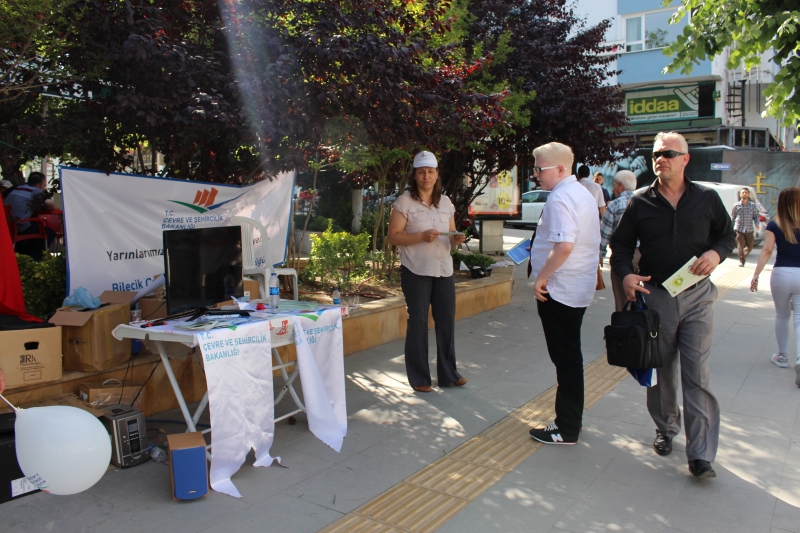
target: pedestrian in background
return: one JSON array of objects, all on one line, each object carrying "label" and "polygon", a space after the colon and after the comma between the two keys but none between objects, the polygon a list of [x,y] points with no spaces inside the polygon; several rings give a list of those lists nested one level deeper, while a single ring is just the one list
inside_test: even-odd
[{"label": "pedestrian in background", "polygon": [[[612,235],[616,229],[629,202],[634,193],[637,183],[635,174],[628,170],[621,170],[615,175],[613,192],[616,198],[608,204],[601,225],[600,260],[601,267]],[[612,270],[610,275],[615,302],[615,311],[621,311],[628,302],[621,279]],[[634,273],[638,273],[638,265],[640,254],[637,248],[633,262],[634,266]]]},{"label": "pedestrian in background", "polygon": [[740,201],[734,204],[731,214],[731,219],[734,225],[740,267],[744,267],[746,258],[752,250],[754,245],[754,226],[759,227],[759,211],[756,203],[749,200],[750,192],[748,188],[742,188],[739,194]]},{"label": "pedestrian in background", "polygon": [[781,191],[778,199],[777,218],[767,224],[764,244],[751,283],[751,291],[757,291],[760,274],[777,244],[777,256],[770,279],[770,287],[775,308],[775,332],[778,350],[771,358],[772,362],[782,368],[788,367],[788,355],[790,331],[789,321],[794,308],[794,326],[797,334],[796,361],[794,366],[796,375],[795,382],[800,387],[800,241],[799,237],[800,221],[800,188],[791,187]]},{"label": "pedestrian in background", "polygon": [[[688,145],[683,135],[672,132],[655,136],[652,157],[656,179],[648,189],[632,197],[610,241],[614,273],[622,280],[628,300],[635,301],[637,291],[646,294],[647,307],[659,313],[660,328],[658,336],[659,348],[664,364],[657,372],[658,384],[647,388],[647,408],[657,428],[653,448],[657,454],[664,456],[672,453],[672,440],[681,430],[681,412],[677,401],[678,380],[680,376],[683,395],[683,412],[685,416],[686,450],[690,472],[696,477],[716,477],[712,465],[719,443],[720,415],[719,404],[711,389],[709,359],[713,339],[714,317],[713,306],[719,293],[708,276],[673,297],[663,286],[664,281],[697,256],[689,271],[700,276],[710,275],[733,247],[735,238],[729,215],[716,191],[696,184],[686,177],[685,169],[689,162]],[[633,258],[638,241],[641,253],[639,276],[633,272]]]},{"label": "pedestrian in background", "polygon": [[596,172],[593,177],[593,181],[597,184],[601,186],[605,202],[607,207],[609,202],[613,199],[611,194],[604,186],[604,175],[600,172]]},{"label": "pedestrian in background", "polygon": [[534,149],[535,160],[534,173],[544,190],[551,191],[542,213],[531,248],[530,271],[534,278],[533,288],[549,355],[557,371],[557,392],[555,402],[555,420],[545,427],[529,430],[533,439],[546,444],[576,444],[581,430],[584,405],[584,382],[581,346],[581,325],[586,309],[592,302],[597,281],[598,250],[600,235],[596,201],[570,172],[575,158],[570,147],[559,143],[549,143]]},{"label": "pedestrian in background", "polygon": [[603,193],[603,188],[590,179],[589,180],[590,172],[589,166],[581,165],[578,169],[578,183],[588,190],[594,198],[599,214],[598,219],[602,219],[605,213],[606,205]]}]

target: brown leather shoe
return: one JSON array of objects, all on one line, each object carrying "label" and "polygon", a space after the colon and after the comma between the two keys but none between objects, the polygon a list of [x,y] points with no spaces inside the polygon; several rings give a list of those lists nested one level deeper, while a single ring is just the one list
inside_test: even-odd
[{"label": "brown leather shoe", "polygon": [[454,386],[459,386],[459,387],[464,385],[468,382],[466,378],[465,377],[461,377],[458,381],[453,383]]},{"label": "brown leather shoe", "polygon": [[431,386],[414,386],[413,389],[418,392],[422,392],[426,393],[434,391],[433,390]]}]

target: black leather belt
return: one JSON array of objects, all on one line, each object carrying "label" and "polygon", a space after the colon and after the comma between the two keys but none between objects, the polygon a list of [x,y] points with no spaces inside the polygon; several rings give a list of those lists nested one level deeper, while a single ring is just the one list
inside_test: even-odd
[{"label": "black leather belt", "polygon": [[[703,279],[681,291],[682,292],[693,290],[699,287],[705,283],[709,281],[710,277],[707,277]],[[663,285],[663,283],[659,283],[655,286],[661,289],[666,291],[667,290]],[[645,284],[648,285],[648,283]]]}]

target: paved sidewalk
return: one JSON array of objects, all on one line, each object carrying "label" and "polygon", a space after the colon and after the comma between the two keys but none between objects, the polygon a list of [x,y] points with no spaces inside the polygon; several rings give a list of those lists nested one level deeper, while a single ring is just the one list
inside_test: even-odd
[{"label": "paved sidewalk", "polygon": [[[445,387],[430,394],[415,394],[406,383],[402,340],[345,357],[349,431],[340,455],[310,435],[304,416],[294,425],[278,424],[273,450],[290,468],[253,468],[251,458],[233,480],[244,497],[238,499],[216,493],[195,502],[172,502],[167,467],[153,462],[129,469],[111,471],[91,490],[68,498],[38,494],[0,505],[0,531],[111,532],[154,530],[177,532],[315,532],[328,527],[499,422],[555,385],[555,373],[548,357],[531,290],[526,286],[523,269],[517,269],[513,300],[508,306],[456,322],[459,369],[470,381],[464,388]],[[800,424],[797,419],[800,397],[792,369],[779,369],[768,360],[775,347],[772,304],[767,285],[756,295],[747,289],[756,255],[746,269],[737,268],[735,260],[725,261],[714,278],[738,281],[716,306],[715,342],[712,357],[712,383],[722,406],[723,424],[716,479],[696,480],[688,474],[681,435],[675,440],[675,452],[667,458],[657,456],[650,447],[655,429],[646,411],[644,390],[629,377],[587,410],[580,445],[572,447],[541,447],[509,472],[501,475],[437,530],[443,532],[526,531],[556,532],[613,531],[728,531],[800,532]],[[614,306],[606,270],[607,289],[599,292],[585,316],[582,339],[586,364],[604,355],[602,331]],[[183,429],[176,425],[150,424],[176,433]],[[534,446],[524,434],[519,446]],[[431,356],[435,355],[435,342],[431,333]],[[181,418],[175,412],[157,418]],[[402,531],[386,525],[382,531]],[[448,479],[458,483],[457,471]]]}]

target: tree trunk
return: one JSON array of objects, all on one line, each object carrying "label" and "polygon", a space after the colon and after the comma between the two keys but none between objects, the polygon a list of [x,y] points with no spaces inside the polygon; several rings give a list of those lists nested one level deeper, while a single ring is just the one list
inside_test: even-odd
[{"label": "tree trunk", "polygon": [[353,215],[351,230],[353,234],[358,234],[360,231],[360,225],[363,212],[363,189],[351,189],[351,199]]}]

